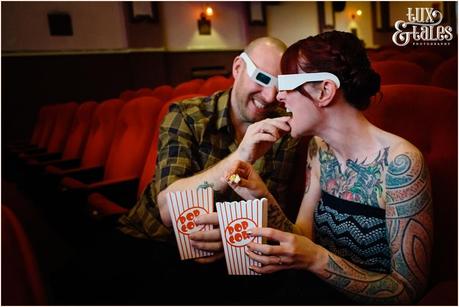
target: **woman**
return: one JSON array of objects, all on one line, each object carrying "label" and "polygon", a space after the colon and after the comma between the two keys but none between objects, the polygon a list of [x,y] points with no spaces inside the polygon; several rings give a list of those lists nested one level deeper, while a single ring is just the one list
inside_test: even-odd
[{"label": "woman", "polygon": [[[262,267],[253,267],[254,272],[269,273],[287,269],[301,269],[310,271],[354,300],[365,303],[391,303],[400,304],[411,303],[418,299],[426,288],[433,237],[432,212],[429,174],[421,153],[408,141],[375,127],[360,112],[369,106],[370,98],[379,92],[380,84],[379,75],[373,71],[364,49],[358,38],[349,33],[333,31],[301,40],[289,47],[283,56],[281,66],[283,75],[278,78],[279,92],[277,97],[293,115],[289,121],[291,135],[295,137],[314,135],[309,144],[305,193],[295,224],[289,222],[284,215],[278,214],[282,230],[271,228],[255,228],[251,230],[252,236],[261,236],[273,241],[279,241],[279,245],[249,243],[247,253],[249,257],[261,263]],[[244,199],[267,197],[270,207],[278,205],[250,164],[238,161],[225,174],[228,184]],[[235,172],[242,178],[237,184],[229,179]],[[261,126],[259,133],[267,133]]]}]

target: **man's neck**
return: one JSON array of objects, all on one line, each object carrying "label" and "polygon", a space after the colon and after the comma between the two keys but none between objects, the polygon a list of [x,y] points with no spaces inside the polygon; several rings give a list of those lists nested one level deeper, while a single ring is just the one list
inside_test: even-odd
[{"label": "man's neck", "polygon": [[234,99],[230,99],[230,106],[229,110],[230,118],[230,122],[234,131],[235,139],[237,144],[239,144],[242,140],[250,123],[247,122],[242,120],[240,115],[240,111],[238,109],[239,106],[235,103],[233,103]]}]

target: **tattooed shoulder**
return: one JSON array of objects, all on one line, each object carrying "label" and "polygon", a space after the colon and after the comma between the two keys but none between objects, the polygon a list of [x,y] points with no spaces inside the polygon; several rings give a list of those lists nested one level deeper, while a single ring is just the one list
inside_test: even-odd
[{"label": "tattooed shoulder", "polygon": [[387,203],[393,205],[406,202],[424,195],[421,203],[425,203],[425,197],[430,197],[430,182],[428,169],[421,153],[416,150],[411,150],[396,155],[389,163],[386,175],[386,183]]}]

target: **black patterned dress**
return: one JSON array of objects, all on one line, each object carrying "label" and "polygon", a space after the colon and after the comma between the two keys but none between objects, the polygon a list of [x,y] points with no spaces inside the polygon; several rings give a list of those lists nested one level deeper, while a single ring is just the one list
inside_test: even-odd
[{"label": "black patterned dress", "polygon": [[387,230],[384,209],[350,201],[341,199],[322,191],[322,195],[320,200],[314,211],[314,221],[315,241],[337,255],[344,258],[365,269],[372,271],[384,273],[390,273],[391,267],[390,259],[391,253],[388,242]]}]

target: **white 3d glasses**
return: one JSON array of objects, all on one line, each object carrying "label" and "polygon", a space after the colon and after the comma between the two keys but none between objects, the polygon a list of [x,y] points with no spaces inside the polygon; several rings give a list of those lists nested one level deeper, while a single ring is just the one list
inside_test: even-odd
[{"label": "white 3d glasses", "polygon": [[268,73],[258,69],[250,58],[247,53],[244,52],[240,54],[240,58],[243,59],[246,64],[246,70],[249,77],[255,82],[265,87],[277,87],[277,78]]},{"label": "white 3d glasses", "polygon": [[308,73],[290,74],[278,75],[278,91],[288,90],[292,90],[298,87],[307,82],[314,82],[319,81],[330,80],[334,82],[339,89],[340,85],[340,82],[336,75],[328,72],[319,72],[315,73]]}]

